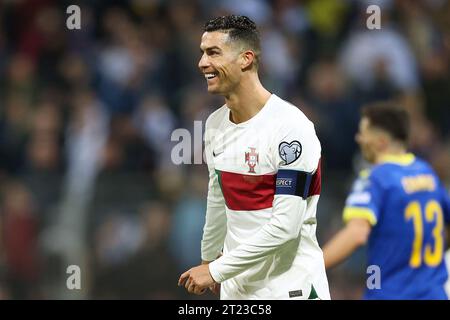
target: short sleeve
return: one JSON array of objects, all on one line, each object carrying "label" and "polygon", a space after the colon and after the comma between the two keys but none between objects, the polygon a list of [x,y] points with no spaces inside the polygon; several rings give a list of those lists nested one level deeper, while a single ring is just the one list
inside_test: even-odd
[{"label": "short sleeve", "polygon": [[354,218],[360,218],[367,219],[372,226],[376,225],[377,221],[379,220],[381,199],[382,195],[382,189],[380,185],[373,176],[367,171],[362,171],[357,179],[354,183],[351,191],[348,197],[347,197],[343,213],[343,219],[345,223]]}]

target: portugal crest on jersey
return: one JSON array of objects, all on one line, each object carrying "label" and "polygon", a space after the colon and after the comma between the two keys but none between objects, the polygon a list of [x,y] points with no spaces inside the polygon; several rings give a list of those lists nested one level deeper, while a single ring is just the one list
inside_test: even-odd
[{"label": "portugal crest on jersey", "polygon": [[255,171],[254,169],[257,164],[259,161],[259,156],[257,152],[256,153],[256,148],[249,147],[250,151],[245,153],[245,162],[248,164],[249,168],[249,173],[255,173]]}]

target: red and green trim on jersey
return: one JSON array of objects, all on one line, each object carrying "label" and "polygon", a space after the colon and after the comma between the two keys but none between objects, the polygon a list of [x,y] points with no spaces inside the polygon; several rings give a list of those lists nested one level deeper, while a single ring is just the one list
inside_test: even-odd
[{"label": "red and green trim on jersey", "polygon": [[321,190],[321,166],[319,161],[318,168],[314,174],[293,170],[280,169],[277,174],[256,175],[252,175],[228,172],[219,170],[215,170],[218,177],[218,181],[222,191],[227,207],[232,210],[239,211],[249,211],[266,209],[272,207],[275,194],[282,194],[299,196],[305,199],[311,196],[320,194]]}]

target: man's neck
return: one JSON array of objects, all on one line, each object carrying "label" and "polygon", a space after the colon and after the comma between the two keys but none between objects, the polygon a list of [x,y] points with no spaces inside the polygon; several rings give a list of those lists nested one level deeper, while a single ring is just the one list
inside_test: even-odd
[{"label": "man's neck", "polygon": [[247,121],[257,114],[264,106],[272,94],[263,87],[258,78],[251,81],[242,82],[235,91],[225,97],[226,104],[231,112],[231,121],[237,124]]}]

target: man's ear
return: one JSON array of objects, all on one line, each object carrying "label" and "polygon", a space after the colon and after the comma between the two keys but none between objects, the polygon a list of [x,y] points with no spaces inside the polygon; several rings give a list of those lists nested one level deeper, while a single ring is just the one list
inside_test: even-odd
[{"label": "man's ear", "polygon": [[250,50],[247,50],[242,53],[241,57],[242,62],[241,63],[241,69],[243,70],[251,68],[252,65],[255,60],[255,54],[254,52]]}]

